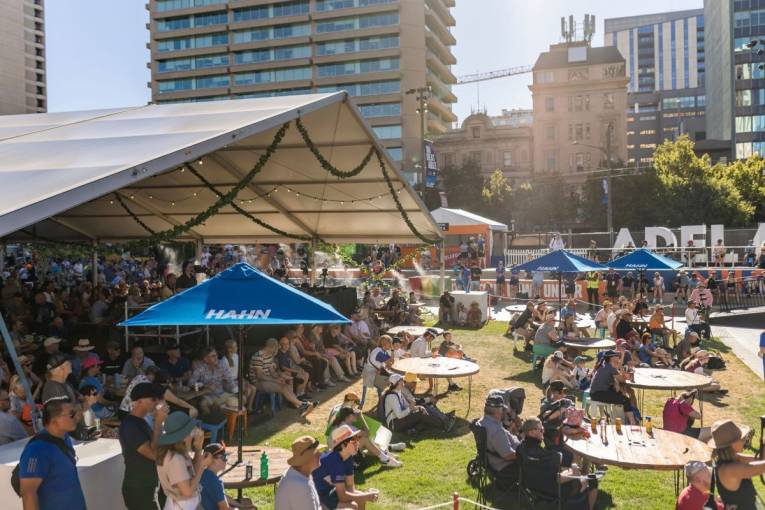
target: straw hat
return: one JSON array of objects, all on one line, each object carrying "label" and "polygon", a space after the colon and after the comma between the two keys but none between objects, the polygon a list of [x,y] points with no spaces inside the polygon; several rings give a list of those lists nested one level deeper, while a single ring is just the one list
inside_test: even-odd
[{"label": "straw hat", "polygon": [[89,339],[80,339],[79,338],[78,343],[74,348],[73,346],[73,351],[84,352],[93,350],[96,347],[90,343]]},{"label": "straw hat", "polygon": [[321,449],[326,448],[326,445],[321,444],[318,440],[311,436],[302,436],[293,441],[291,446],[292,456],[286,461],[290,466],[299,467],[310,461],[315,451]]},{"label": "straw hat", "polygon": [[714,423],[711,428],[712,438],[709,443],[712,448],[719,449],[727,447],[748,435],[750,431],[749,427],[738,425],[731,420],[721,420]]}]

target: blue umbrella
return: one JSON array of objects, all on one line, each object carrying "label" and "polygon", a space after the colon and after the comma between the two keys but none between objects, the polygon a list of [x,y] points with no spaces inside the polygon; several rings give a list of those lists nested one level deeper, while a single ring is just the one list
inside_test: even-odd
[{"label": "blue umbrella", "polygon": [[562,300],[560,293],[561,278],[562,273],[575,273],[606,270],[607,267],[583,257],[578,256],[565,250],[556,250],[537,258],[514,267],[513,270],[520,271],[532,271],[554,272],[558,273],[559,287],[559,305]]},{"label": "blue umbrella", "polygon": [[283,325],[310,323],[347,323],[351,322],[331,306],[294,288],[264,274],[246,263],[239,263],[200,284],[190,288],[150,307],[141,313],[119,324],[119,326],[158,326]]},{"label": "blue umbrella", "polygon": [[[180,325],[186,326],[213,325],[224,326],[239,325],[239,355],[244,356],[244,325],[285,325],[309,323],[337,324],[351,322],[331,306],[294,288],[264,274],[246,263],[239,263],[200,284],[190,288],[152,306],[141,313],[119,324],[119,326],[157,326]],[[239,362],[239,409],[243,404],[242,392],[244,375],[244,362]],[[238,463],[242,461],[243,423],[239,420]]]},{"label": "blue umbrella", "polygon": [[609,263],[608,267],[618,270],[660,271],[669,270],[674,270],[682,266],[682,263],[672,259],[655,253],[644,248],[642,248],[614,260]]}]

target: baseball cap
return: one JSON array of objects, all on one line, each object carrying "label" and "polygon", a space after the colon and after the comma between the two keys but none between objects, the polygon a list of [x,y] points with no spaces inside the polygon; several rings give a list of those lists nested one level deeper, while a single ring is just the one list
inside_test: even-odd
[{"label": "baseball cap", "polygon": [[46,370],[51,371],[59,367],[68,361],[68,359],[65,355],[61,354],[56,354],[49,357],[46,364]]},{"label": "baseball cap", "polygon": [[224,443],[220,443],[214,442],[216,443],[211,443],[204,447],[203,451],[213,456],[222,455],[226,456],[226,446]]},{"label": "baseball cap", "polygon": [[440,334],[439,333],[436,329],[432,328],[428,328],[425,332],[425,334],[428,334],[434,337],[436,337]]},{"label": "baseball cap", "polygon": [[396,384],[403,379],[403,375],[396,373],[393,374],[389,376],[389,382],[392,386]]},{"label": "baseball cap", "polygon": [[90,355],[82,364],[82,370],[86,370],[94,366],[99,365],[103,363],[103,361],[101,361],[97,355]]},{"label": "baseball cap", "polygon": [[587,361],[587,358],[583,356],[576,356],[574,360],[574,363],[585,362]]},{"label": "baseball cap", "polygon": [[559,359],[559,360],[563,360],[564,358],[564,356],[562,352],[560,351],[554,351],[553,353],[553,357]]},{"label": "baseball cap", "polygon": [[613,350],[608,350],[604,352],[603,357],[606,359],[613,357],[617,357],[621,355],[617,352]]},{"label": "baseball cap", "polygon": [[43,343],[44,347],[51,346],[49,345],[57,344],[62,342],[62,339],[57,337],[47,337],[44,341]]},{"label": "baseball cap", "polygon": [[562,381],[558,380],[553,380],[555,381],[550,382],[549,387],[551,389],[554,391],[560,392],[565,390],[565,385]]},{"label": "baseball cap", "polygon": [[498,408],[505,408],[507,407],[502,397],[498,395],[494,396],[491,396],[487,398],[485,403],[485,407]]}]

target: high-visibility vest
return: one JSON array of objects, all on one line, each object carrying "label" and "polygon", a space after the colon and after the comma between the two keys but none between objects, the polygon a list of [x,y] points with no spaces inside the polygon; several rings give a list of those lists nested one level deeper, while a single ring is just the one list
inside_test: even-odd
[{"label": "high-visibility vest", "polygon": [[598,273],[596,272],[588,272],[587,275],[588,285],[587,283],[588,288],[592,288],[594,289],[599,288],[599,283],[600,283],[597,277]]}]

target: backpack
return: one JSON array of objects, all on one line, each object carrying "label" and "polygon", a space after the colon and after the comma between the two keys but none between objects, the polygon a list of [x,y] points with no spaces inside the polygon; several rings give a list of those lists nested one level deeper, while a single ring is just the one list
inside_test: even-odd
[{"label": "backpack", "polygon": [[710,356],[709,360],[707,364],[707,368],[716,370],[721,369],[726,369],[726,364],[722,357],[719,354]]},{"label": "backpack", "polygon": [[[72,463],[72,464],[76,466],[76,455],[73,449],[62,440],[58,438],[54,437],[47,433],[38,433],[28,441],[27,446],[35,441],[43,441],[54,445],[60,449]],[[19,466],[21,461],[19,461],[12,471],[11,480],[11,485],[15,493],[20,497],[20,478],[19,474],[20,470]]]}]

